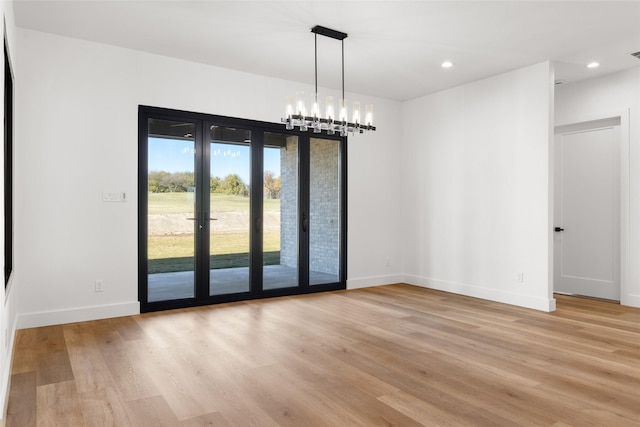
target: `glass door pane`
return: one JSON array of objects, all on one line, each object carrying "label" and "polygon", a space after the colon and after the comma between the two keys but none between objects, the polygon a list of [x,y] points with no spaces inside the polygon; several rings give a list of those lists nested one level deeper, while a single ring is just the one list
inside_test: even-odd
[{"label": "glass door pane", "polygon": [[249,191],[251,163],[250,155],[251,131],[212,125],[210,129],[210,186],[209,190],[210,202],[210,224],[209,247],[210,273],[209,296],[246,292],[250,291],[249,257],[250,249],[250,204]]},{"label": "glass door pane", "polygon": [[266,132],[264,136],[264,147],[263,214],[263,290],[298,287],[298,167],[298,137]]},{"label": "glass door pane", "polygon": [[310,165],[309,196],[310,200],[309,223],[309,285],[315,285],[339,282],[340,257],[340,204],[341,199],[340,184],[340,159],[339,155],[340,141],[328,139],[310,138]]},{"label": "glass door pane", "polygon": [[153,302],[187,298],[194,298],[195,288],[194,274],[196,213],[195,202],[195,124],[188,122],[148,119],[148,187],[148,228],[147,232],[148,302]]}]

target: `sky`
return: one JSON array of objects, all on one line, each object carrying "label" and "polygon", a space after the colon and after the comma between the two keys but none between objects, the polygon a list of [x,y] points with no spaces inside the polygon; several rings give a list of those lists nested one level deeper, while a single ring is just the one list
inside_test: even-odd
[{"label": "sky", "polygon": [[[148,138],[148,171],[182,172],[194,172],[194,142],[190,141],[159,138]],[[250,154],[248,146],[212,143],[211,148],[211,177],[216,176],[223,179],[228,175],[234,173],[238,174],[246,184],[250,183]],[[264,153],[264,170],[273,172],[275,177],[280,176],[280,156],[279,149],[266,149]]]}]

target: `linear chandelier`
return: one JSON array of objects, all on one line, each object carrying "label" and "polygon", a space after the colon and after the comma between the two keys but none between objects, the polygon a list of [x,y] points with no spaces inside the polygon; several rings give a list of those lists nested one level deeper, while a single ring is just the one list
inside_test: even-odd
[{"label": "linear chandelier", "polygon": [[[361,108],[359,100],[353,103],[351,121],[349,121],[347,100],[345,99],[344,80],[344,39],[349,35],[345,33],[320,26],[315,26],[310,30],[314,34],[315,56],[315,92],[310,100],[311,109],[307,111],[304,93],[299,92],[295,98],[288,96],[286,102],[286,116],[280,120],[286,124],[286,130],[292,130],[297,126],[302,132],[312,129],[314,133],[320,133],[324,130],[331,135],[338,133],[343,137],[350,133],[361,133],[377,130],[372,124],[373,118],[373,107],[370,103],[365,106],[364,120],[361,119]],[[337,118],[333,96],[327,96],[325,104],[325,115],[321,116],[318,98],[317,47],[317,38],[318,34],[341,41],[342,53],[342,97],[339,102],[339,108]]]}]

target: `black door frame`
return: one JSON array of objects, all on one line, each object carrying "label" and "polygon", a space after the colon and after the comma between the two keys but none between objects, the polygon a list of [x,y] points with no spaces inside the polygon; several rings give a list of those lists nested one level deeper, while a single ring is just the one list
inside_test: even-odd
[{"label": "black door frame", "polygon": [[[141,312],[147,312],[236,301],[346,289],[347,219],[347,138],[328,134],[286,130],[284,124],[280,124],[140,105],[138,112],[138,292]],[[250,226],[250,292],[209,296],[208,283],[209,268],[202,268],[203,254],[208,253],[209,241],[209,194],[196,197],[196,207],[198,222],[203,225],[201,237],[196,237],[195,297],[177,300],[148,302],[147,234],[148,230],[148,119],[154,119],[194,122],[196,126],[196,146],[203,150],[196,158],[196,162],[204,162],[196,170],[196,188],[204,189],[209,187],[209,168],[201,166],[209,164],[210,154],[209,144],[205,144],[208,126],[212,124],[251,130],[251,145]],[[261,225],[262,220],[263,154],[265,132],[279,133],[298,137],[299,156],[298,175],[298,205],[299,278],[297,287],[266,290],[262,290],[263,244]],[[307,224],[310,210],[309,190],[310,186],[310,138],[320,138],[340,141],[339,149],[340,205],[339,280],[334,283],[309,286],[309,236]]]}]

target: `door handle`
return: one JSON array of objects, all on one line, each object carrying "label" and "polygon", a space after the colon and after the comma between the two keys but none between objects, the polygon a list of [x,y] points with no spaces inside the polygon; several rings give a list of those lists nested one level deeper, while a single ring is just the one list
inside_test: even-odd
[{"label": "door handle", "polygon": [[255,226],[256,228],[256,233],[260,233],[261,231],[261,218],[256,218]]},{"label": "door handle", "polygon": [[564,228],[559,227],[555,227],[554,230],[556,232],[560,232],[564,231]]},{"label": "door handle", "polygon": [[306,214],[303,214],[302,217],[302,228],[303,232],[307,232],[308,224],[308,219]]}]

